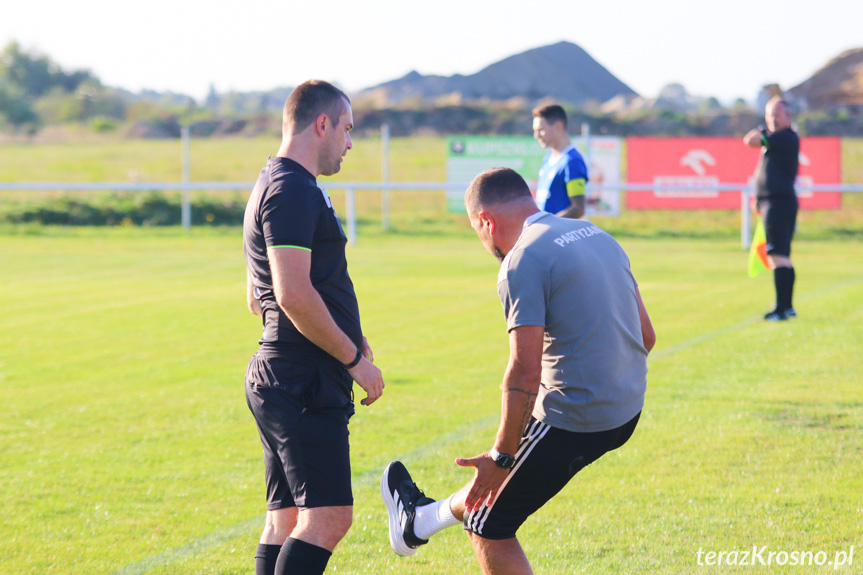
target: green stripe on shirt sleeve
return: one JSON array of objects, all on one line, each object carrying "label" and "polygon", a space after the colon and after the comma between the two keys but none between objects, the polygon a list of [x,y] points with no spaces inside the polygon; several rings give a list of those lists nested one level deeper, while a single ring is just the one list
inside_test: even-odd
[{"label": "green stripe on shirt sleeve", "polygon": [[308,248],[302,246],[290,245],[276,245],[272,246],[268,246],[267,250],[268,249],[283,248],[290,248],[303,250],[311,252],[312,250]]},{"label": "green stripe on shirt sleeve", "polygon": [[769,143],[767,138],[765,134],[763,132],[760,134],[761,138],[762,144],[764,147],[769,149]]}]

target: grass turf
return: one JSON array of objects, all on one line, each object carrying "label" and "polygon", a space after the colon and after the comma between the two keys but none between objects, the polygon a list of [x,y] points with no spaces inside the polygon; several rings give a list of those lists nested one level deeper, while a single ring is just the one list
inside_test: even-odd
[{"label": "grass turf", "polygon": [[[258,322],[244,310],[244,273],[239,230],[32,228],[0,229],[0,399],[5,411],[0,423],[0,490],[5,517],[0,525],[0,573],[250,573],[264,508],[260,445],[242,393],[242,374],[259,332]],[[631,442],[583,471],[555,500],[526,523],[519,535],[538,573],[725,573],[730,567],[698,567],[696,552],[768,547],[772,551],[857,551],[853,573],[863,561],[863,478],[863,395],[859,354],[863,331],[863,247],[858,242],[800,241],[795,243],[797,319],[775,325],[759,321],[773,294],[770,277],[746,278],[746,257],[734,239],[622,237],[660,339],[651,361],[645,414]],[[330,562],[332,573],[477,573],[468,540],[456,527],[441,535],[411,559],[397,558],[388,548],[384,508],[378,494],[379,474],[389,460],[401,457],[430,496],[443,497],[472,476],[451,461],[487,450],[494,435],[499,411],[499,382],[507,357],[505,328],[495,290],[496,264],[467,229],[382,235],[369,227],[349,253],[349,266],[359,294],[365,329],[388,384],[383,399],[370,408],[360,408],[351,423],[356,508],[354,526]],[[799,568],[773,566],[769,572],[803,572]],[[833,572],[832,566],[805,568],[805,572]]]}]

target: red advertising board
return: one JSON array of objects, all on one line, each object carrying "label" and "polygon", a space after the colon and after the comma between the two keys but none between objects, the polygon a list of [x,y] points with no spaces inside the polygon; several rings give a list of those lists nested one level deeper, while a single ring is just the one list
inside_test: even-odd
[{"label": "red advertising board", "polygon": [[[627,178],[630,183],[680,187],[691,186],[689,190],[628,191],[626,195],[627,209],[679,209],[683,210],[706,209],[740,209],[740,191],[719,191],[716,186],[752,182],[760,153],[759,149],[745,146],[740,138],[658,138],[632,137],[627,139]],[[801,139],[800,163],[798,187],[822,184],[835,184],[841,181],[841,140],[837,137],[810,137]],[[838,209],[841,204],[841,192],[798,192],[801,209]]]}]

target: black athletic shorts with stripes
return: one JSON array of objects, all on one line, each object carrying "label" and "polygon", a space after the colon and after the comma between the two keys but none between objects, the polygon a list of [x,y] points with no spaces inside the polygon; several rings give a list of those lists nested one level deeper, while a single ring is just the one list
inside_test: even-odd
[{"label": "black athletic shorts with stripes", "polygon": [[485,504],[475,511],[465,515],[464,528],[486,539],[497,540],[513,538],[524,521],[553,497],[582,469],[606,453],[622,446],[632,435],[640,418],[640,413],[627,423],[613,430],[591,433],[576,433],[552,427],[532,418],[520,443],[516,456],[516,464],[502,485],[494,502],[489,506]]},{"label": "black athletic shorts with stripes", "polygon": [[247,403],[255,419],[263,447],[268,510],[296,507],[348,506],[353,504],[348,439],[348,420],[352,412],[351,391],[353,382],[346,370],[335,360],[327,355],[305,353],[275,354],[259,351],[250,359],[245,378]]}]

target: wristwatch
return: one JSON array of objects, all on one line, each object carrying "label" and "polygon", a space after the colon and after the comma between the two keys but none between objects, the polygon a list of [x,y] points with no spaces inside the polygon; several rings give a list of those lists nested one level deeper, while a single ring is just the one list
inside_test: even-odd
[{"label": "wristwatch", "polygon": [[354,359],[351,363],[342,365],[344,369],[349,370],[353,368],[358,365],[362,358],[363,358],[362,349],[358,347],[357,349],[357,353]]},{"label": "wristwatch", "polygon": [[489,452],[490,456],[497,466],[503,469],[511,469],[515,466],[516,460],[514,456],[505,454],[501,454],[497,449],[493,447]]}]

